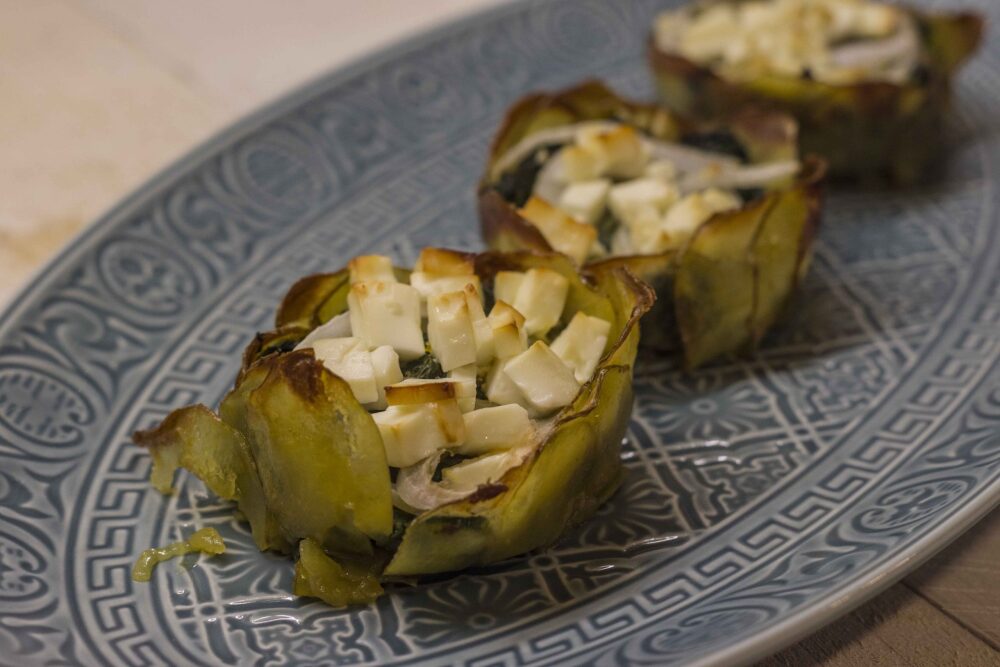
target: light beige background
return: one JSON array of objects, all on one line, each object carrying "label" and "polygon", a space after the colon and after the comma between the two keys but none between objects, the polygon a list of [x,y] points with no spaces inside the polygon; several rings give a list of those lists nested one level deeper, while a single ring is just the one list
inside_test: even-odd
[{"label": "light beige background", "polygon": [[14,295],[33,272],[79,230],[160,169],[221,128],[287,90],[334,67],[429,26],[504,0],[0,0],[0,305]]}]

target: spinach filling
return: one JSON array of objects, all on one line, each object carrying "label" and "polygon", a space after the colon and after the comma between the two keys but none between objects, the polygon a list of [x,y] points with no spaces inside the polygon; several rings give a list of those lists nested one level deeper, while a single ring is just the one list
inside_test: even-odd
[{"label": "spinach filling", "polygon": [[436,357],[428,352],[422,356],[414,360],[401,363],[401,370],[405,378],[422,379],[434,379],[447,377]]}]

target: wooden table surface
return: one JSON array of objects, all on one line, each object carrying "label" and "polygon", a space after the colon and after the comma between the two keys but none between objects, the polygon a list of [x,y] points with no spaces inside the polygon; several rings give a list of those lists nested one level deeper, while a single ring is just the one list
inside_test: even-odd
[{"label": "wooden table surface", "polygon": [[[312,76],[425,26],[500,0],[368,0],[364,3],[335,0],[297,0],[292,4],[254,0],[171,0],[0,0],[0,299],[0,304],[10,298],[38,267],[88,223],[155,172],[236,118]],[[999,665],[1000,657],[1000,512],[996,512],[927,564],[877,598],[796,645],[760,663],[768,667],[810,665]]]}]

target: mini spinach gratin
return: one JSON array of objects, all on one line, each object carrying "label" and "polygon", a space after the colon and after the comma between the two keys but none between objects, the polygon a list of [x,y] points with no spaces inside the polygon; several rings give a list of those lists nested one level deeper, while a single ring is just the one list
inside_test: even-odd
[{"label": "mini spinach gratin", "polygon": [[750,348],[764,335],[807,268],[818,219],[822,161],[798,158],[795,122],[782,114],[746,112],[733,116],[727,123],[697,124],[684,121],[661,108],[625,101],[598,82],[590,82],[562,92],[530,95],[513,106],[496,136],[479,189],[480,218],[485,241],[496,250],[531,249],[562,252],[580,266],[626,266],[656,288],[661,300],[644,327],[643,341],[661,348],[681,343],[689,368],[716,357]]},{"label": "mini spinach gratin", "polygon": [[871,0],[726,0],[710,3],[696,3],[660,14],[653,24],[648,57],[665,104],[676,112],[697,117],[716,117],[744,104],[776,109],[795,115],[799,123],[803,150],[825,156],[834,176],[906,185],[920,179],[936,161],[941,147],[942,125],[950,95],[950,82],[957,68],[978,47],[983,21],[973,14],[931,14]]},{"label": "mini spinach gratin", "polygon": [[169,493],[176,468],[187,468],[221,498],[234,500],[260,549],[298,554],[294,592],[341,605],[371,601],[382,592],[381,582],[490,563],[553,543],[566,528],[589,517],[617,488],[621,477],[619,450],[632,407],[631,376],[638,340],[638,321],[655,300],[651,289],[620,266],[580,272],[560,254],[473,254],[425,248],[412,272],[394,267],[386,256],[355,257],[341,272],[306,277],[291,288],[278,311],[275,330],[258,335],[245,352],[238,378],[216,413],[199,404],[176,410],[156,427],[133,436],[153,457],[152,483]]}]

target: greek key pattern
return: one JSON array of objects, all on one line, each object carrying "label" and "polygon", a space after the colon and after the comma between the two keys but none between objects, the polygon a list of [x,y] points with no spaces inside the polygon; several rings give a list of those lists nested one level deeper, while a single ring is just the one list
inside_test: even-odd
[{"label": "greek key pattern", "polygon": [[[195,480],[182,477],[176,495],[163,498],[148,486],[149,460],[128,437],[182,404],[217,402],[231,382],[244,343],[267,326],[285,289],[303,274],[336,268],[357,252],[384,252],[409,263],[423,245],[480,248],[472,193],[492,131],[508,104],[525,90],[563,85],[597,74],[631,95],[650,94],[641,54],[649,19],[662,4],[550,1],[508,7],[327,79],[200,152],[105,219],[17,302],[0,323],[0,664],[402,664],[418,661],[513,665],[564,662],[665,664],[726,655],[879,569],[904,549],[932,540],[947,518],[995,502],[1000,491],[1000,241],[995,224],[1000,53],[993,44],[972,64],[957,89],[955,145],[946,180],[932,191],[913,193],[838,192],[829,197],[813,268],[785,318],[757,356],[684,375],[671,357],[644,356],[636,366],[636,408],[622,456],[627,473],[623,488],[595,516],[551,549],[412,587],[396,587],[369,609],[338,610],[290,595],[291,563],[257,551],[245,527]],[[168,542],[207,524],[220,529],[229,547],[226,556],[161,566],[152,585],[135,585],[128,576],[135,556],[148,545]],[[998,8],[979,0],[979,9],[1000,20]]]}]

